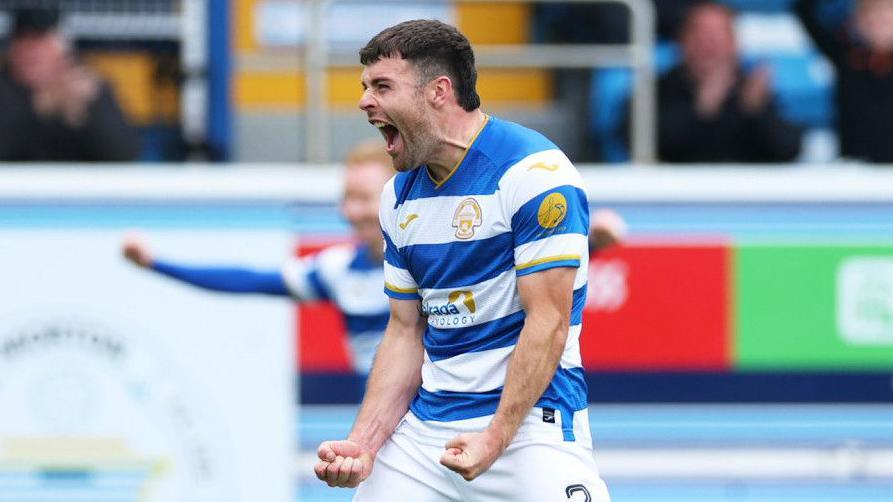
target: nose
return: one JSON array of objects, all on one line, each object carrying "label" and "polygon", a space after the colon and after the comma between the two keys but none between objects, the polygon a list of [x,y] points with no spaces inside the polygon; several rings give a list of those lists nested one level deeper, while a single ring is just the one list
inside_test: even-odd
[{"label": "nose", "polygon": [[371,94],[370,89],[365,89],[359,101],[358,105],[361,110],[368,111],[375,106],[375,101]]}]

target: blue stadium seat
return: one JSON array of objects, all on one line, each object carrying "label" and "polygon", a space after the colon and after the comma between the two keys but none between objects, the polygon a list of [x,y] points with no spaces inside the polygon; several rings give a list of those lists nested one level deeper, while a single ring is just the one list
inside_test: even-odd
[{"label": "blue stadium seat", "polygon": [[758,62],[745,57],[745,66],[749,63],[768,63],[772,69],[772,84],[780,114],[787,119],[808,128],[831,128],[834,119],[833,84],[833,71],[817,52],[810,50],[802,54],[778,54],[767,58],[761,57]]},{"label": "blue stadium seat", "polygon": [[[775,54],[744,55],[743,64],[746,69],[764,63],[771,65],[773,74],[772,83],[780,113],[783,117],[808,129],[826,129],[832,127],[835,115],[833,93],[833,71],[818,52],[811,48],[801,52],[782,52]],[[622,129],[632,82],[631,72],[624,68],[608,68],[594,71],[590,86],[589,100],[591,140],[600,148],[604,162],[615,163],[629,161],[629,156],[625,139],[625,133]],[[658,76],[662,75],[678,62],[680,52],[674,43],[662,42],[656,47],[654,55]]]},{"label": "blue stadium seat", "polygon": [[[600,146],[604,162],[618,163],[630,160],[622,128],[625,115],[625,106],[628,101],[632,84],[632,74],[628,68],[605,68],[594,70],[590,84],[589,100],[591,140]],[[659,42],[654,51],[655,63],[658,75],[662,75],[676,64],[679,58],[678,49],[675,43]]]}]

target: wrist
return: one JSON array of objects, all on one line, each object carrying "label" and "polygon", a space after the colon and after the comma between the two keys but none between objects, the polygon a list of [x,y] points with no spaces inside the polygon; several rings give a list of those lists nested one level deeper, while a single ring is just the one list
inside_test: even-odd
[{"label": "wrist", "polygon": [[504,452],[507,448],[512,440],[513,434],[510,434],[506,428],[499,425],[491,423],[484,432],[488,439],[500,453]]},{"label": "wrist", "polygon": [[347,440],[355,443],[360,446],[361,451],[367,453],[374,459],[377,453],[377,449],[373,448],[368,440],[367,440],[360,435],[352,433],[348,435]]}]

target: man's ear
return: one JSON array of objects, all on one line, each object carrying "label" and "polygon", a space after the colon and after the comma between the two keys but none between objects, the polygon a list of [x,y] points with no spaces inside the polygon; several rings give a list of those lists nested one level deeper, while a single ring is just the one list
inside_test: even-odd
[{"label": "man's ear", "polygon": [[429,89],[429,98],[433,107],[439,109],[454,99],[453,86],[449,77],[445,76],[440,76],[428,83]]}]

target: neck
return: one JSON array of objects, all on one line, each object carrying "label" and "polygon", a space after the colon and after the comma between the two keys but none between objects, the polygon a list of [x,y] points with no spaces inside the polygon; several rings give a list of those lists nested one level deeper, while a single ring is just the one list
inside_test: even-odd
[{"label": "neck", "polygon": [[464,111],[454,116],[452,120],[446,120],[440,134],[440,147],[432,158],[427,161],[428,170],[432,178],[438,183],[446,179],[457,166],[458,162],[462,159],[474,139],[484,124],[486,117],[480,109],[469,112]]},{"label": "neck", "polygon": [[382,238],[371,240],[366,242],[368,249],[370,258],[377,263],[382,263],[384,260],[384,242]]}]

